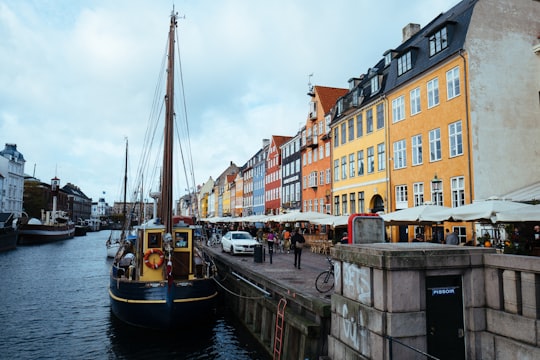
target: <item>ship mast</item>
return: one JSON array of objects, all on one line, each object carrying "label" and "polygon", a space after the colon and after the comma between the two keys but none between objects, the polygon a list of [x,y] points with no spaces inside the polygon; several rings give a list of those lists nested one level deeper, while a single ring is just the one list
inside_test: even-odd
[{"label": "ship mast", "polygon": [[163,168],[161,190],[161,211],[162,221],[165,226],[165,232],[171,234],[172,230],[173,184],[173,144],[174,104],[174,51],[175,33],[177,22],[177,15],[172,11],[169,34],[167,75],[167,85],[165,98],[166,114],[165,118]]}]

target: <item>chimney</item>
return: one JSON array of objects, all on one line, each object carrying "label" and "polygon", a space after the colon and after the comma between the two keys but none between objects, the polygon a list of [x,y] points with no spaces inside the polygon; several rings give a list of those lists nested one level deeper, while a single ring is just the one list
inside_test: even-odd
[{"label": "chimney", "polygon": [[413,36],[420,31],[421,27],[419,24],[409,23],[402,30],[402,37],[403,35],[402,43],[406,42],[409,39]]},{"label": "chimney", "polygon": [[263,149],[264,148],[270,144],[270,139],[263,139],[262,142]]}]

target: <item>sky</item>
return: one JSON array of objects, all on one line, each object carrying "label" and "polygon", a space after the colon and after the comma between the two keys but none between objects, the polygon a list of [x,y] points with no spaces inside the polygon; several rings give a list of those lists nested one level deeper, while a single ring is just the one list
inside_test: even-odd
[{"label": "sky", "polygon": [[126,137],[129,142],[128,178],[132,178],[137,168],[167,37],[170,15],[173,8],[181,17],[178,22],[183,79],[195,182],[200,186],[211,177],[215,179],[233,162],[240,167],[261,148],[263,139],[276,135],[294,136],[306,121],[309,110],[308,84],[348,89],[348,80],[364,73],[378,62],[386,50],[397,47],[402,41],[402,28],[409,23],[425,24],[460,1],[456,0],[387,0],[369,1],[347,0],[278,0],[266,1],[236,0],[0,0],[0,150],[6,143],[15,144],[26,160],[25,173],[49,183],[56,175],[64,186],[68,182],[77,186],[94,201],[103,196],[109,204],[122,200]]}]

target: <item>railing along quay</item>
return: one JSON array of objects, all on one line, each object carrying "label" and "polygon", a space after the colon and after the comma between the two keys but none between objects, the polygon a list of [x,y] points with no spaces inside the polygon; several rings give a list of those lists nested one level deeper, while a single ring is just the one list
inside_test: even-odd
[{"label": "railing along quay", "polygon": [[266,348],[270,355],[274,354],[276,319],[280,299],[285,299],[287,303],[284,314],[281,344],[280,359],[318,359],[327,355],[331,320],[331,292],[322,294],[315,289],[315,280],[317,275],[329,266],[324,254],[311,252],[309,246],[303,249],[301,260],[301,269],[294,268],[294,252],[273,253],[271,265],[268,250],[265,246],[262,261],[251,255],[232,255],[222,252],[220,245],[206,247],[207,252],[213,259],[219,271],[218,285],[227,305],[258,341]]}]

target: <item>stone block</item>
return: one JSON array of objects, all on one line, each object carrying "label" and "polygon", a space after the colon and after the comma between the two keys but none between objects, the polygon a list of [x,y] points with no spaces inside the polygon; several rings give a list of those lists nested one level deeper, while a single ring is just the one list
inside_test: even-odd
[{"label": "stone block", "polygon": [[426,334],[426,315],[424,311],[420,312],[396,313],[386,313],[386,329],[385,333],[390,336],[398,338],[425,336]]},{"label": "stone block", "polygon": [[423,277],[423,273],[416,271],[391,271],[387,273],[388,294],[387,295],[388,312],[412,312],[421,310],[421,301],[420,299],[425,297],[424,290],[421,286],[420,277]]},{"label": "stone block", "polygon": [[485,289],[486,303],[488,307],[493,309],[500,310],[502,309],[502,291],[501,287],[502,283],[502,279],[498,276],[502,273],[498,269],[494,268],[485,268],[484,274],[485,276],[485,282],[484,280]]},{"label": "stone block", "polygon": [[386,311],[386,305],[387,285],[384,271],[379,269],[372,269],[373,275],[372,287],[373,297],[373,304],[374,308],[382,311]]},{"label": "stone block", "polygon": [[540,276],[536,274],[527,272],[521,272],[521,282],[522,304],[522,312],[523,316],[535,319],[539,318],[540,308]]},{"label": "stone block", "polygon": [[521,279],[518,272],[511,270],[503,270],[503,283],[504,305],[504,311],[516,314],[520,312],[521,308]]},{"label": "stone block", "polygon": [[465,308],[465,322],[466,322],[465,326],[467,331],[486,331],[486,309],[482,307],[478,308]]},{"label": "stone block", "polygon": [[506,337],[529,344],[536,345],[537,343],[537,333],[536,320],[531,319],[521,316],[501,311],[486,309],[486,323],[487,331],[494,334]]},{"label": "stone block", "polygon": [[484,283],[485,279],[484,268],[473,268],[463,273],[463,303],[465,307],[480,307],[485,306],[485,301],[486,295]]},{"label": "stone block", "polygon": [[334,260],[334,293],[341,294],[343,294],[342,280],[342,264],[344,264],[340,261]]},{"label": "stone block", "polygon": [[508,359],[531,360],[535,360],[540,359],[540,348],[522,343],[505,338],[496,336],[495,339],[495,355],[493,359]]},{"label": "stone block", "polygon": [[469,358],[476,359],[495,359],[495,336],[487,332],[482,332],[480,339],[481,344],[480,348],[476,350],[475,356]]},{"label": "stone block", "polygon": [[370,267],[359,266],[351,263],[343,262],[343,266],[341,274],[342,278],[343,286],[342,292],[344,296],[354,301],[357,301],[366,305],[371,306],[373,302],[372,297],[372,279]]}]

